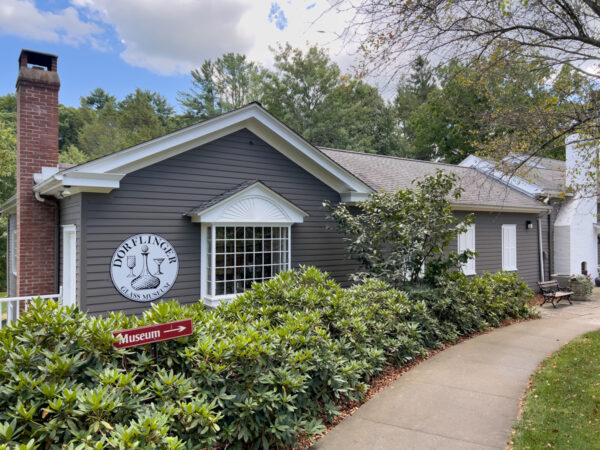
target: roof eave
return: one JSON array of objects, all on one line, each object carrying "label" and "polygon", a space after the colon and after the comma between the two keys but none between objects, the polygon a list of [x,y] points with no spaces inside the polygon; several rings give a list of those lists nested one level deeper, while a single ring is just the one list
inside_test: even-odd
[{"label": "roof eave", "polygon": [[6,217],[15,214],[17,210],[17,200],[16,195],[14,195],[11,197],[2,204],[0,206],[0,216]]},{"label": "roof eave", "polygon": [[453,210],[460,211],[489,212],[501,212],[524,213],[539,213],[551,211],[553,207],[547,206],[530,206],[508,205],[491,205],[471,203],[454,203],[451,205]]}]

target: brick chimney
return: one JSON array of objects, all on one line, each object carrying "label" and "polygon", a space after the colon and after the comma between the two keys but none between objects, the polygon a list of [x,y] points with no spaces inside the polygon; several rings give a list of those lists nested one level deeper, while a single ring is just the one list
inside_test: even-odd
[{"label": "brick chimney", "polygon": [[56,293],[57,289],[56,240],[56,201],[48,197],[44,202],[37,200],[33,192],[34,174],[42,172],[42,167],[58,167],[58,94],[60,82],[57,70],[57,56],[28,50],[22,50],[19,59],[19,73],[16,84],[17,102],[17,296],[44,295]]}]

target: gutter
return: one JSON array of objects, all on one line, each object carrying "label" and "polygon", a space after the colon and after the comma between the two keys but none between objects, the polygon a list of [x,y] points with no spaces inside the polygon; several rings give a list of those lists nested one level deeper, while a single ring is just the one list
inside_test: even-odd
[{"label": "gutter", "polygon": [[451,205],[453,210],[460,211],[471,211],[494,212],[502,212],[525,213],[537,213],[537,214],[551,211],[552,208],[548,206],[530,206],[492,205],[478,204],[458,203],[454,203]]}]

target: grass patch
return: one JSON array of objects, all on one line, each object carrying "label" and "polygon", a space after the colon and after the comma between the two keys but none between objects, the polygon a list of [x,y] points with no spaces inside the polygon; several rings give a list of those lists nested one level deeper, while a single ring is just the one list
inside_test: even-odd
[{"label": "grass patch", "polygon": [[514,425],[515,433],[513,439],[514,449],[561,448],[600,448],[600,357],[600,330],[585,335],[572,341],[555,354],[543,362],[538,372],[534,375],[523,404],[522,418]]}]

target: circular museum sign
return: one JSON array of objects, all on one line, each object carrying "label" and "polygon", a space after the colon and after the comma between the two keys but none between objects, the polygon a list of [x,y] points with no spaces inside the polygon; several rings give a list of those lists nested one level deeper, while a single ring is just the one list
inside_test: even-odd
[{"label": "circular museum sign", "polygon": [[178,257],[172,245],[162,237],[154,234],[139,234],[130,237],[121,243],[113,255],[110,267],[111,278],[114,285],[121,295],[133,301],[142,302],[149,302],[163,297],[173,285],[178,275]]}]

